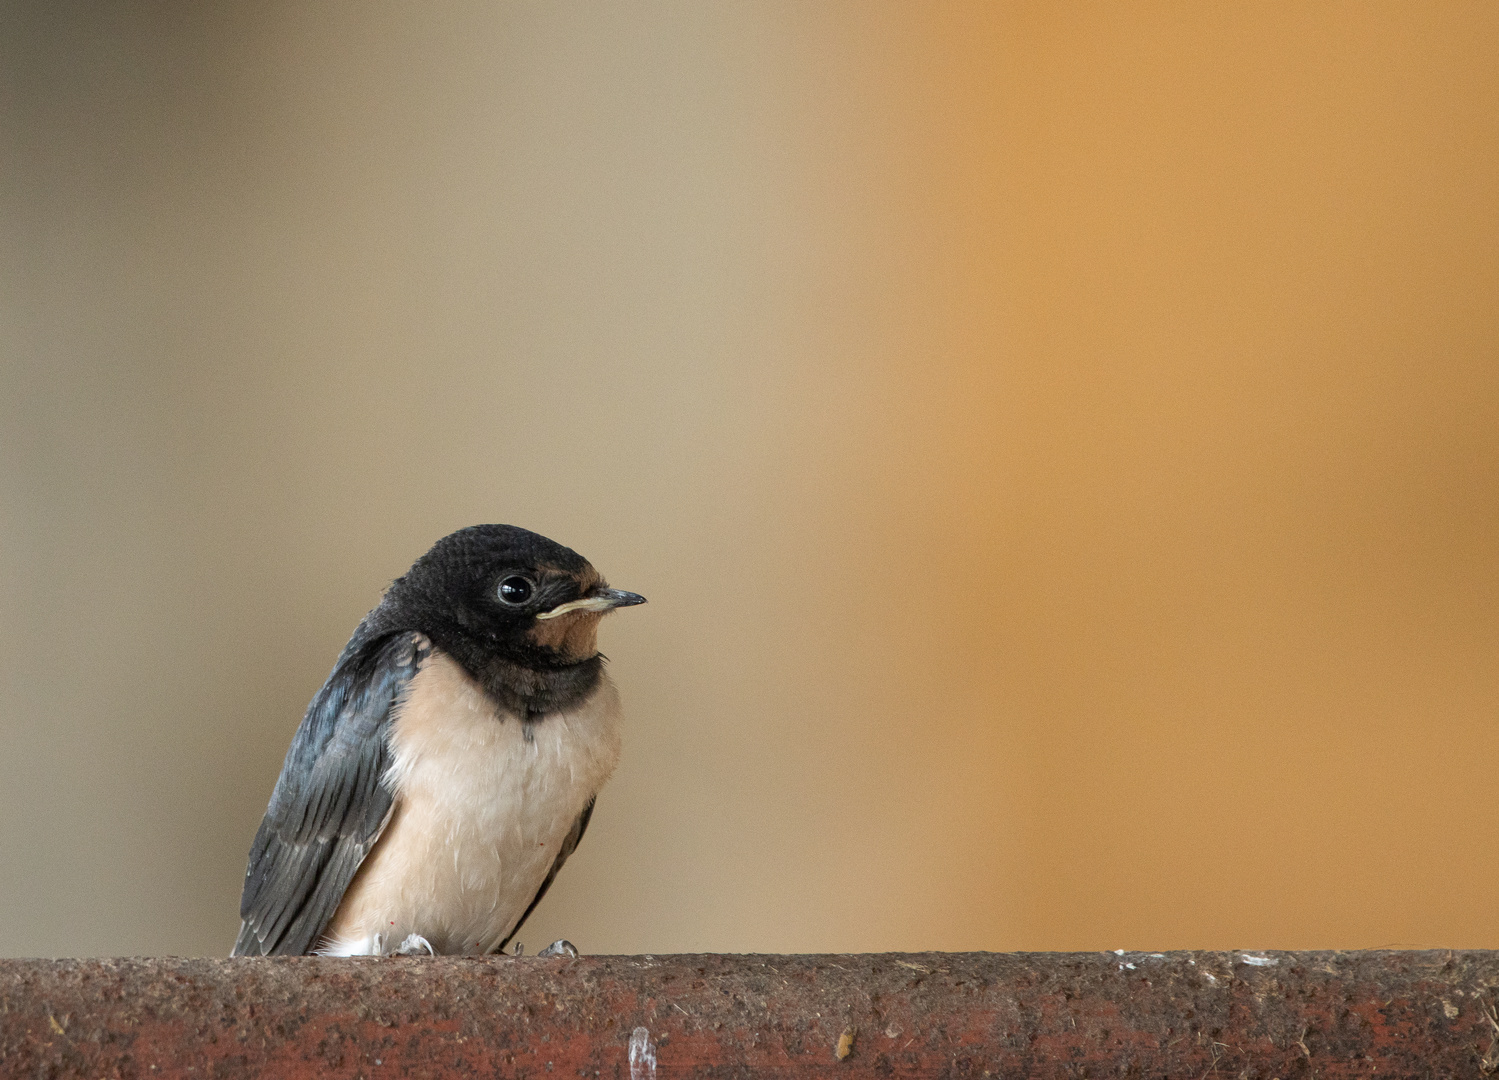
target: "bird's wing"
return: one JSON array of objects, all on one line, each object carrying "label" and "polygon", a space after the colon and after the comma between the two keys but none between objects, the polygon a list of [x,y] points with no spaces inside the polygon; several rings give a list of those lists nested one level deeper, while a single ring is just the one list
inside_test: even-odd
[{"label": "bird's wing", "polygon": [[563,842],[557,857],[534,897],[507,937],[492,951],[499,953],[504,950],[546,894],[565,862],[577,847],[586,829],[592,814],[597,796],[589,800]]},{"label": "bird's wing", "polygon": [[390,763],[387,732],[396,703],[432,649],[429,640],[418,632],[405,631],[363,640],[359,631],[344,651],[326,683],[312,701],[296,733],[250,853],[241,905],[242,926],[232,955],[301,955],[312,951],[335,912],[352,877],[388,822],[394,794],[381,781]]}]

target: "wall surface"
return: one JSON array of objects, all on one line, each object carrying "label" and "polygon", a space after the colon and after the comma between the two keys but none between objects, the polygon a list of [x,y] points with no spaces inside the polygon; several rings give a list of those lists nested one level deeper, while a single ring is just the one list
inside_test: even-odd
[{"label": "wall surface", "polygon": [[1495,946],[1499,840],[1489,793],[1499,756],[1499,8],[1481,3],[446,3],[5,3],[0,3],[0,781],[0,954],[225,953],[234,937],[244,857],[300,712],[379,590],[442,533],[476,521],[520,523],[566,542],[651,603],[607,622],[603,640],[629,711],[626,753],[582,847],[522,937],[533,948],[563,934],[588,952]]}]

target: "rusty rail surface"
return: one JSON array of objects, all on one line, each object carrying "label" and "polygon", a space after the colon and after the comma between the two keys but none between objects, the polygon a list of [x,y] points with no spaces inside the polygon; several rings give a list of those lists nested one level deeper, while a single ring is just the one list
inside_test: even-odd
[{"label": "rusty rail surface", "polygon": [[1499,952],[1367,952],[585,956],[581,958],[0,960],[0,1078],[279,1078],[605,1077],[635,1080],[680,1076],[933,1077],[1481,1077],[1499,1068]]}]

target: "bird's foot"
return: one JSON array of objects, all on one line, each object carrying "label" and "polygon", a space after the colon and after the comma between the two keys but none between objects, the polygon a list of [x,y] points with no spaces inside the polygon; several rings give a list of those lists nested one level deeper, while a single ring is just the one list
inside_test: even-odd
[{"label": "bird's foot", "polygon": [[435,956],[435,950],[426,938],[413,932],[407,936],[396,949],[394,949],[391,955],[406,956],[415,956],[420,955]]},{"label": "bird's foot", "polygon": [[553,957],[564,956],[570,958],[577,958],[579,953],[576,947],[570,942],[564,939],[559,939],[539,952],[537,957]]}]

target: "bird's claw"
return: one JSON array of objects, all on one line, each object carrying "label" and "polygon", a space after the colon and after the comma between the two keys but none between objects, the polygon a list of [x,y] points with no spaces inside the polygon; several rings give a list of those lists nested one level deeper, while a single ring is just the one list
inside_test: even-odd
[{"label": "bird's claw", "polygon": [[551,957],[564,956],[570,958],[577,958],[579,953],[576,947],[570,942],[564,939],[558,939],[538,953],[537,957]]},{"label": "bird's claw", "polygon": [[426,938],[413,932],[407,936],[397,948],[393,951],[392,955],[407,956],[425,955],[430,956],[435,956],[435,950]]}]

